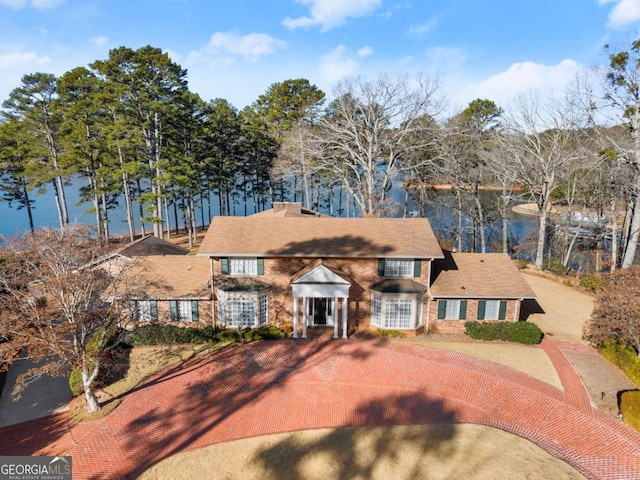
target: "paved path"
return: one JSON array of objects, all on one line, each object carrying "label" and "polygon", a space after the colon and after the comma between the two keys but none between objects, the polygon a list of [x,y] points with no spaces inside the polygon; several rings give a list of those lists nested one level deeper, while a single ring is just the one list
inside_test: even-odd
[{"label": "paved path", "polygon": [[115,411],[100,421],[68,426],[61,416],[51,417],[51,425],[43,419],[0,429],[1,454],[69,454],[73,456],[74,477],[85,479],[114,478],[134,478],[156,462],[175,453],[216,443],[265,434],[326,427],[434,423],[475,423],[499,428],[530,440],[553,455],[567,462],[590,479],[640,479],[640,435],[606,414],[591,408],[583,386],[556,345],[549,341],[542,345],[557,366],[565,391],[504,366],[458,353],[417,345],[371,340],[298,341],[284,340],[240,346],[189,361],[150,379],[129,395]]},{"label": "paved path", "polygon": [[17,381],[17,377],[39,364],[25,358],[27,354],[21,354],[11,365],[7,374],[6,382],[0,396],[0,427],[11,425],[42,417],[49,416],[55,413],[67,410],[72,396],[69,386],[68,378],[64,376],[53,377],[49,375],[43,375],[33,380],[23,391],[19,400],[13,402],[12,391]]}]

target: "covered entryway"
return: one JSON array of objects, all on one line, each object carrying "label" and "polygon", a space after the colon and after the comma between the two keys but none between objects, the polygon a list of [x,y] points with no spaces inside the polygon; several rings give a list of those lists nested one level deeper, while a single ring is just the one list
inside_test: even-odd
[{"label": "covered entryway", "polygon": [[325,265],[320,261],[316,261],[298,274],[291,282],[293,301],[293,338],[298,338],[300,320],[302,324],[302,338],[307,338],[307,326],[334,326],[334,339],[339,337],[339,327],[342,326],[342,337],[347,339],[348,323],[348,300],[351,283],[333,269]]}]

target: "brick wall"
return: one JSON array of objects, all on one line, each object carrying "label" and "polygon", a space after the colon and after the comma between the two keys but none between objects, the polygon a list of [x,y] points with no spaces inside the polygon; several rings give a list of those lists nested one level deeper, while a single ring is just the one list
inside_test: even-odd
[{"label": "brick wall", "polygon": [[194,327],[212,325],[211,300],[202,300],[198,301],[198,312],[199,322],[193,322],[186,321],[176,322],[171,322],[170,304],[168,300],[157,300],[158,320],[161,323],[170,323],[182,326],[196,326]]},{"label": "brick wall", "polygon": [[[326,259],[327,263],[343,272],[352,282],[348,304],[348,318],[349,328],[367,329],[370,325],[371,303],[371,286],[386,278],[378,276],[378,262],[376,258],[371,259],[343,258]],[[290,283],[293,276],[308,264],[312,263],[316,259],[302,258],[264,258],[264,275],[254,277],[272,286],[269,296],[269,322],[279,326],[291,325],[293,318],[293,300]],[[429,261],[422,261],[421,276],[410,278],[417,282],[427,286],[429,279]],[[221,261],[214,261],[214,277],[216,285],[228,276],[221,275]],[[426,308],[428,303],[425,299],[423,318],[426,322],[427,315]]]},{"label": "brick wall", "polygon": [[[478,304],[479,300],[471,299],[467,299],[466,319],[462,320],[438,319],[438,299],[430,301],[431,305],[429,327],[429,331],[436,333],[462,333],[464,330],[464,323],[467,321],[473,321],[477,320]],[[507,300],[507,307],[504,321],[511,321],[518,320],[520,300]],[[497,320],[481,320],[484,321],[499,321]]]}]

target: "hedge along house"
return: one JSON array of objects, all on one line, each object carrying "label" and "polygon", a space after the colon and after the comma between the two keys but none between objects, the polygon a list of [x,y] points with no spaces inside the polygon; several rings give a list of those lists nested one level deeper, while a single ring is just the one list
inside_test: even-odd
[{"label": "hedge along house", "polygon": [[332,327],[334,337],[347,337],[349,330],[373,327],[405,330],[412,333],[424,331],[428,303],[423,300],[428,291],[432,260],[444,257],[427,219],[373,218],[335,218],[321,215],[293,203],[275,203],[273,209],[247,217],[214,217],[197,254],[210,258],[213,280],[216,322],[229,327],[256,327],[268,322],[282,327],[292,325],[294,338],[307,338],[307,327]]},{"label": "hedge along house", "polygon": [[515,322],[520,320],[520,308],[523,300],[535,298],[535,294],[513,262],[506,254],[498,253],[485,254],[475,253],[454,253],[444,251],[444,258],[435,262],[430,290],[431,298],[430,316],[427,328],[432,331],[447,333],[460,332],[464,327],[464,322],[470,320],[482,321],[487,320],[510,321]]}]

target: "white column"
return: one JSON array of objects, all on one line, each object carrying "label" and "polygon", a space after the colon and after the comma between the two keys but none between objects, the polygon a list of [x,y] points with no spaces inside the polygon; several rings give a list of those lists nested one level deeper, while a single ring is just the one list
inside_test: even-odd
[{"label": "white column", "polygon": [[293,296],[293,338],[296,339],[298,338],[298,298]]},{"label": "white column", "polygon": [[347,319],[348,303],[348,298],[343,298],[342,311],[343,333],[343,337],[344,339],[348,338],[347,333],[347,327],[348,323]]},{"label": "white column", "polygon": [[308,314],[307,316],[308,301],[307,297],[305,297],[304,308],[303,322],[302,327],[303,327],[302,334],[302,338],[305,339],[307,338],[307,334]]},{"label": "white column", "polygon": [[332,307],[332,311],[334,326],[334,330],[333,339],[338,338],[339,324],[339,317],[337,309],[338,307],[338,298],[335,298],[331,300],[334,302]]}]

